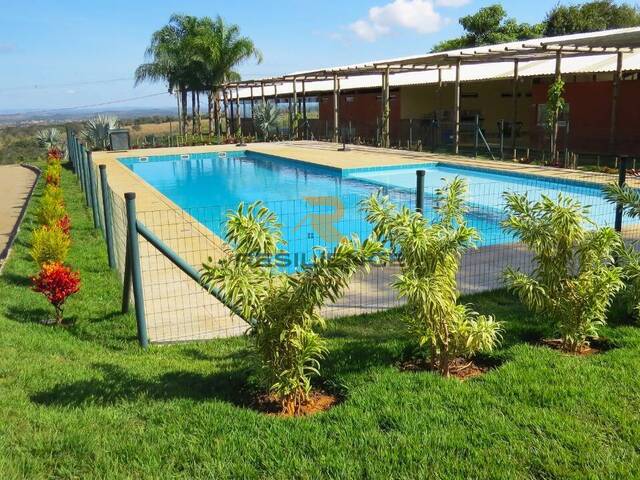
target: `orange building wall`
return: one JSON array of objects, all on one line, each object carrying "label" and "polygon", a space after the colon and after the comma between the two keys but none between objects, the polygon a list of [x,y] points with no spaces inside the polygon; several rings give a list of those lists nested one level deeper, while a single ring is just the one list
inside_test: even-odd
[{"label": "orange building wall", "polygon": [[[568,146],[571,151],[581,152],[608,153],[609,147],[613,86],[612,81],[602,81],[598,82],[586,82],[566,83],[564,96],[570,108]],[[640,80],[621,81],[617,115],[617,131],[614,151],[619,154],[640,154]],[[532,110],[532,124],[535,125],[538,105],[546,103],[548,84],[537,84],[533,86],[532,97],[535,106]],[[532,133],[532,145],[539,148],[544,136],[541,128]],[[561,138],[560,148],[565,148],[565,141]]]}]

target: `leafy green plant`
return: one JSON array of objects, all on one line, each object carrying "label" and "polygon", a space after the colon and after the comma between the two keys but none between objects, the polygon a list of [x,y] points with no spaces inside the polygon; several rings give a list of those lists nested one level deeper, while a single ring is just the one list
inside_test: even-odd
[{"label": "leafy green plant", "polygon": [[114,116],[104,115],[98,115],[95,117],[86,121],[81,134],[91,148],[106,149],[109,142],[109,132],[118,127],[118,118]]},{"label": "leafy green plant", "polygon": [[[638,242],[632,242],[618,252],[617,263],[622,269],[625,286],[622,297],[626,304],[628,312],[640,317],[640,253],[637,248]],[[640,192],[637,190],[626,185],[622,186],[615,184],[611,184],[604,187],[604,194],[607,199],[614,204],[621,205],[624,213],[631,218],[640,218]]]},{"label": "leafy green plant", "polygon": [[61,227],[57,225],[49,226],[43,225],[34,231],[31,244],[31,256],[36,263],[41,266],[47,263],[64,263],[70,247],[70,237],[65,233]]},{"label": "leafy green plant", "polygon": [[583,225],[594,225],[588,217],[589,210],[570,197],[559,194],[556,201],[544,195],[540,201],[529,201],[526,195],[505,194],[506,204],[510,216],[502,223],[505,230],[518,236],[534,255],[533,263],[535,267],[531,275],[510,268],[505,271],[505,280],[509,289],[514,292],[527,307],[554,323],[561,337],[563,349],[576,353],[588,344],[588,338],[597,336],[599,327],[605,323],[606,314],[614,296],[623,286],[621,269],[614,264],[614,254],[621,246],[620,236],[612,229],[607,227],[588,230]]},{"label": "leafy green plant", "polygon": [[269,102],[265,102],[256,106],[255,109],[254,119],[256,127],[263,141],[268,141],[275,132],[276,127],[280,117],[280,113],[275,104]]},{"label": "leafy green plant", "polygon": [[410,331],[417,339],[420,347],[428,346],[432,368],[438,368],[442,375],[449,376],[451,362],[458,357],[468,357],[477,352],[491,351],[500,339],[502,326],[494,318],[477,314],[470,307],[457,304],[458,295],[456,278],[462,253],[473,245],[477,235],[474,229],[466,225],[464,215],[467,209],[465,205],[466,183],[457,178],[436,193],[436,211],[438,218],[431,223],[421,214],[410,210],[405,206],[399,209],[385,196],[373,196],[362,203],[366,218],[374,227],[374,231],[383,241],[388,242],[399,257],[401,272],[392,284],[399,294],[407,299],[409,313],[405,319]]},{"label": "leafy green plant", "polygon": [[45,179],[47,185],[59,186],[60,184],[62,169],[60,162],[51,162],[48,163],[44,173]]},{"label": "leafy green plant", "polygon": [[380,242],[369,239],[361,243],[358,239],[343,239],[331,253],[317,248],[312,262],[300,271],[290,274],[285,273],[277,268],[277,258],[286,253],[280,248],[284,243],[277,217],[259,201],[246,207],[241,203],[236,211],[229,213],[226,228],[226,241],[231,246],[226,257],[216,262],[203,265],[202,282],[210,288],[217,288],[229,304],[233,306],[249,324],[248,332],[260,365],[263,378],[271,394],[280,401],[284,412],[294,415],[308,401],[311,388],[311,377],[319,374],[320,362],[327,352],[325,342],[313,328],[325,323],[318,310],[327,302],[337,300],[348,285],[350,279],[360,268],[369,269],[369,263],[386,254]]},{"label": "leafy green plant", "polygon": [[48,149],[58,148],[62,142],[62,135],[60,131],[56,128],[46,128],[39,130],[36,134],[36,138],[39,146],[44,147]]},{"label": "leafy green plant", "polygon": [[44,226],[52,226],[57,224],[66,214],[64,203],[62,190],[57,186],[49,183],[45,188],[43,194],[40,204],[37,211],[37,217],[40,224]]},{"label": "leafy green plant", "polygon": [[563,97],[565,82],[559,77],[548,87],[546,111],[545,125],[549,133],[551,157],[554,162],[557,158],[557,156],[558,123],[561,115],[567,107],[567,103]]}]

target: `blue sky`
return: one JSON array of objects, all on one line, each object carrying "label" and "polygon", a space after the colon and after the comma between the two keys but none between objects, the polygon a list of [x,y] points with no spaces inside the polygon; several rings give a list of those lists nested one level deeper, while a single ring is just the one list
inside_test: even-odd
[{"label": "blue sky", "polygon": [[[0,0],[0,111],[75,107],[162,93],[166,88],[160,84],[133,87],[133,71],[143,60],[143,54],[152,32],[162,26],[173,12],[197,15],[222,16],[226,21],[238,24],[244,34],[252,38],[265,55],[262,65],[248,63],[239,68],[244,78],[275,75],[298,70],[427,52],[435,42],[461,34],[457,19],[495,1],[471,0],[350,0],[313,2],[245,0],[241,1],[197,0],[168,1],[132,0]],[[510,15],[521,21],[539,22],[558,0],[519,1],[503,2]],[[115,106],[174,106],[174,100],[166,94],[124,102]]]}]

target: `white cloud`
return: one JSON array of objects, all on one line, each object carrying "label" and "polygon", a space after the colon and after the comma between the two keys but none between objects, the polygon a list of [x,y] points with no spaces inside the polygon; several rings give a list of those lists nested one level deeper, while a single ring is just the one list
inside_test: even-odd
[{"label": "white cloud", "polygon": [[436,0],[435,4],[438,6],[447,7],[460,7],[468,4],[471,3],[471,0]]},{"label": "white cloud", "polygon": [[373,42],[380,36],[388,34],[395,28],[407,29],[422,34],[427,34],[437,32],[450,21],[435,10],[436,5],[450,7],[459,6],[469,2],[470,0],[435,0],[395,0],[385,5],[373,7],[369,9],[367,18],[358,20],[352,23],[348,27],[355,35],[366,41]]}]

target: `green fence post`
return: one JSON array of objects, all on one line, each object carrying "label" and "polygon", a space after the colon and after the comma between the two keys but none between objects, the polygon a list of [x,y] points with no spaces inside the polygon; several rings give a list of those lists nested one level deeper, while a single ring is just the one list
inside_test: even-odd
[{"label": "green fence post", "polygon": [[92,163],[92,152],[86,152],[87,158],[88,175],[89,185],[89,190],[92,213],[93,213],[94,229],[101,229],[100,217],[98,205],[97,192],[97,185],[95,177],[95,174]]},{"label": "green fence post", "polygon": [[113,229],[111,213],[110,197],[108,191],[108,186],[106,165],[102,164],[99,167],[102,194],[104,223],[104,228],[106,240],[109,268],[114,269],[115,267],[115,259],[113,241]]},{"label": "green fence post", "polygon": [[85,196],[85,203],[87,207],[90,206],[90,197],[88,177],[87,158],[87,152],[84,146],[81,144],[80,153],[80,157],[82,165],[83,175],[83,188]]},{"label": "green fence post", "polygon": [[416,170],[416,212],[420,213],[424,213],[424,184],[426,172],[425,170]]},{"label": "green fence post", "polygon": [[124,278],[123,285],[122,308],[122,313],[128,313],[130,305],[131,276],[131,264],[129,252],[130,248],[129,244],[128,235],[127,235],[125,247],[125,255]]},{"label": "green fence post", "polygon": [[72,167],[74,174],[76,171],[75,162],[73,156],[72,158],[71,145],[70,129],[67,125],[65,128],[66,134],[66,144],[68,160],[71,162]]},{"label": "green fence post", "polygon": [[[627,157],[622,156],[618,166],[619,170],[618,174],[618,186],[623,187],[626,183],[626,179]],[[622,203],[617,203],[615,212],[615,216],[614,227],[616,232],[621,232],[623,220],[624,206]]]},{"label": "green fence post", "polygon": [[76,159],[78,167],[78,179],[82,192],[84,192],[84,173],[82,157],[80,153],[81,151],[79,139],[75,138],[75,147]]},{"label": "green fence post", "polygon": [[142,278],[139,253],[138,236],[136,221],[135,193],[129,192],[125,194],[127,221],[127,226],[129,249],[131,278],[133,289],[136,317],[139,343],[145,349],[148,345],[148,339],[146,325],[142,284]]},{"label": "green fence post", "polygon": [[82,163],[81,158],[79,153],[80,149],[79,142],[76,136],[74,134],[74,155],[76,159],[76,165],[78,169],[77,174],[77,180],[79,183],[82,191],[84,191],[83,179],[82,174],[83,176]]}]

